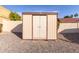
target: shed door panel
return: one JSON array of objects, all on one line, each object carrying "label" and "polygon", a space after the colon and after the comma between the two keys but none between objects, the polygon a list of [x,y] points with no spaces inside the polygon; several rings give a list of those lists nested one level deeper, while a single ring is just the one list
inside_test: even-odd
[{"label": "shed door panel", "polygon": [[40,19],[39,23],[40,22],[39,24],[40,26],[39,30],[40,28],[40,39],[46,39],[46,16],[41,16]]},{"label": "shed door panel", "polygon": [[39,38],[39,16],[33,16],[33,39],[35,39]]},{"label": "shed door panel", "polygon": [[46,16],[33,16],[33,39],[46,39]]}]

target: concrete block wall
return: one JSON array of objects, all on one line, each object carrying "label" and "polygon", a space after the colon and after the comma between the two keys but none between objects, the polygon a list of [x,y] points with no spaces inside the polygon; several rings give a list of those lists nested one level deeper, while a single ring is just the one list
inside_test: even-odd
[{"label": "concrete block wall", "polygon": [[79,23],[60,23],[58,31],[58,33],[79,33]]},{"label": "concrete block wall", "polygon": [[22,32],[22,21],[9,21],[3,20],[2,23],[3,24],[2,31],[5,32]]}]

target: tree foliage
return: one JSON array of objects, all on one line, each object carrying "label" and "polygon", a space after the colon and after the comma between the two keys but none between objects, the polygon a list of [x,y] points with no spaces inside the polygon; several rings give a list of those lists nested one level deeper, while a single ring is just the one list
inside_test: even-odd
[{"label": "tree foliage", "polygon": [[11,12],[9,16],[10,20],[17,21],[21,20],[21,16],[19,14],[12,12]]},{"label": "tree foliage", "polygon": [[73,15],[75,16],[73,17],[78,17],[78,13],[77,13]]},{"label": "tree foliage", "polygon": [[67,15],[68,16],[64,16],[64,18],[71,18],[71,17]]},{"label": "tree foliage", "polygon": [[71,13],[70,18],[73,18],[73,14],[72,15]]},{"label": "tree foliage", "polygon": [[57,19],[57,29],[59,29],[60,21],[61,20]]},{"label": "tree foliage", "polygon": [[78,13],[73,14],[64,16],[64,18],[71,18],[75,17],[75,18],[79,16]]}]

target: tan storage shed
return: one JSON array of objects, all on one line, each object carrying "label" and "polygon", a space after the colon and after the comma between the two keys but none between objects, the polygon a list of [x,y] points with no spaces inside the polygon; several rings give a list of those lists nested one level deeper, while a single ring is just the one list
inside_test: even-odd
[{"label": "tan storage shed", "polygon": [[33,40],[37,39],[42,40],[42,39],[46,40],[53,39],[57,39],[57,13],[55,12],[24,12],[23,15],[23,39],[35,39]]}]

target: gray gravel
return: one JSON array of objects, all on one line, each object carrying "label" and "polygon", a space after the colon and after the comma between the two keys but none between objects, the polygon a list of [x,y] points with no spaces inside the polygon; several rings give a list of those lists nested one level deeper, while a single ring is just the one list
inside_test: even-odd
[{"label": "gray gravel", "polygon": [[58,34],[58,39],[56,40],[51,41],[49,40],[50,41],[38,40],[26,40],[20,39],[22,38],[18,36],[20,35],[21,37],[21,34],[17,35],[15,33],[5,32],[4,33],[0,33],[0,52],[7,53],[7,52],[12,53],[66,53],[64,52],[68,53],[72,53],[73,52],[74,53],[79,52],[79,45],[78,40],[79,42],[78,38],[79,38],[78,34],[72,34],[68,33],[70,34],[64,34],[66,35],[62,34]]}]

